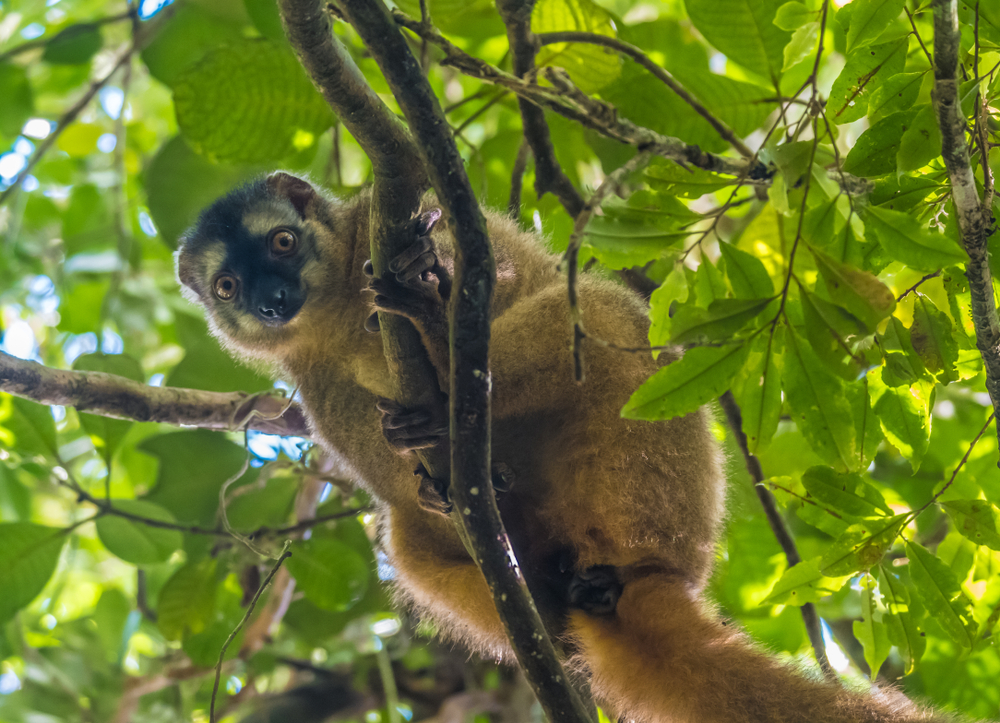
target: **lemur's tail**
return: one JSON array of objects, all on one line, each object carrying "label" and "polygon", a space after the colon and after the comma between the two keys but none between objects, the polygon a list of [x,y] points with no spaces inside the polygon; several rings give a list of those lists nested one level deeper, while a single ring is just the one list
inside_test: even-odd
[{"label": "lemur's tail", "polygon": [[571,613],[570,630],[576,640],[583,665],[590,671],[592,691],[605,709],[621,718],[644,723],[895,723],[922,721],[941,723],[949,719],[919,709],[894,690],[867,694],[852,693],[836,685],[806,678],[755,649],[744,633],[712,617],[688,588],[674,578],[657,574],[627,583],[613,615],[595,616],[579,611]]}]

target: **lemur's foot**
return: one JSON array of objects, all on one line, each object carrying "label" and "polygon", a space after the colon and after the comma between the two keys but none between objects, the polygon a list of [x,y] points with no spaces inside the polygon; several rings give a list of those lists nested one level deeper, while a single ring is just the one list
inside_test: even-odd
[{"label": "lemur's foot", "polygon": [[436,446],[448,438],[448,424],[446,420],[437,419],[427,410],[409,410],[386,398],[379,398],[375,405],[382,415],[381,425],[384,437],[395,450],[401,454]]},{"label": "lemur's foot", "polygon": [[[447,515],[452,511],[453,505],[450,497],[448,481],[432,478],[421,463],[413,473],[420,478],[420,486],[418,492],[418,500],[422,509]],[[514,474],[512,469],[503,462],[493,464],[491,477],[496,497],[498,501],[511,489],[514,481]]]},{"label": "lemur's foot", "polygon": [[453,508],[449,493],[449,484],[447,480],[435,479],[430,476],[423,464],[419,464],[414,473],[420,480],[418,491],[418,505],[426,511],[448,516]]},{"label": "lemur's foot", "polygon": [[594,615],[607,615],[614,612],[622,592],[623,587],[618,578],[616,568],[608,565],[596,565],[581,571],[575,571],[568,587],[568,598],[570,606],[577,608]]}]

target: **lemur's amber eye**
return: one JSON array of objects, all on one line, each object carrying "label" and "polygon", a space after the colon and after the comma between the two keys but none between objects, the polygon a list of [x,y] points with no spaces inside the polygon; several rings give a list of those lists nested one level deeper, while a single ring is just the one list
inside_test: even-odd
[{"label": "lemur's amber eye", "polygon": [[276,256],[285,256],[294,252],[296,248],[297,242],[295,235],[290,231],[282,229],[274,232],[271,238],[270,245],[271,252]]},{"label": "lemur's amber eye", "polygon": [[239,286],[239,282],[234,276],[227,274],[222,274],[216,278],[213,285],[214,293],[220,300],[229,301],[236,297]]}]

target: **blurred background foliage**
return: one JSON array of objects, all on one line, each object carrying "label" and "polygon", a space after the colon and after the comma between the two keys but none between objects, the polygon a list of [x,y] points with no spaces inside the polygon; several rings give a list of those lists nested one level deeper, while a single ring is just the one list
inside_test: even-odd
[{"label": "blurred background foliage", "polygon": [[[1000,714],[997,622],[1000,617],[1000,478],[990,404],[969,315],[969,294],[930,95],[931,18],[925,1],[539,0],[532,19],[535,32],[579,30],[617,37],[643,49],[751,146],[776,174],[770,184],[749,184],[657,159],[589,225],[582,260],[610,270],[640,267],[653,282],[651,344],[684,343],[695,348],[637,392],[625,413],[650,420],[682,414],[731,388],[744,413],[744,428],[805,560],[792,569],[767,525],[731,431],[717,414],[716,434],[729,449],[730,511],[711,588],[719,607],[775,654],[807,666],[813,658],[797,605],[816,602],[832,664],[854,683],[875,675],[941,707],[983,717]],[[320,720],[343,707],[369,723],[454,716],[526,721],[540,716],[518,675],[434,641],[433,631],[392,607],[385,584],[394,574],[377,549],[369,504],[300,439],[235,435],[97,417],[0,395],[0,722],[207,721],[215,661],[272,564],[217,527],[222,485],[226,484],[228,524],[273,554],[291,537],[295,553],[275,579],[275,591],[228,649],[218,710],[232,721]],[[200,312],[179,297],[171,253],[200,208],[242,180],[273,168],[291,169],[347,196],[369,180],[370,164],[312,86],[286,41],[272,0],[0,0],[0,350],[56,368],[108,372],[148,384],[249,392],[273,388],[273,380],[233,363],[208,335]],[[578,87],[615,105],[621,117],[717,153],[729,147],[708,122],[640,66],[596,45],[555,43],[542,47],[537,63],[567,68]],[[515,96],[438,65],[431,49],[429,71],[483,204],[505,209],[522,134]],[[1000,12],[993,3],[961,3],[964,110],[996,143]],[[504,25],[488,0],[428,0],[432,22],[464,50],[502,68],[510,65]],[[575,186],[587,193],[635,151],[549,114],[558,159]],[[535,198],[529,161],[519,217],[555,250],[565,249],[574,222],[551,195]],[[334,26],[373,88],[396,108],[376,67],[349,26]],[[852,197],[841,191],[836,167],[872,181],[868,193]],[[124,514],[94,515],[105,496]],[[398,8],[419,18],[418,0],[396,0]]]}]

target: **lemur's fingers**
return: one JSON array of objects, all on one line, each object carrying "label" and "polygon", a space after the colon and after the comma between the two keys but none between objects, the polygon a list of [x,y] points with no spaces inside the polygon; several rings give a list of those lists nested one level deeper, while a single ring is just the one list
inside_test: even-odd
[{"label": "lemur's fingers", "polygon": [[382,414],[381,424],[383,435],[389,444],[398,451],[405,452],[437,446],[447,436],[448,428],[447,422],[435,419],[431,413],[425,410],[409,410],[386,398],[379,398],[376,403],[376,407]]},{"label": "lemur's fingers", "polygon": [[422,280],[423,274],[440,266],[436,254],[432,251],[427,251],[418,256],[413,262],[396,273],[396,278],[401,282],[411,282],[415,280]]},{"label": "lemur's fingers", "polygon": [[418,505],[426,511],[447,516],[452,510],[453,506],[450,499],[448,481],[432,478],[427,471],[423,464],[419,464],[414,473],[420,480],[418,491]]}]

